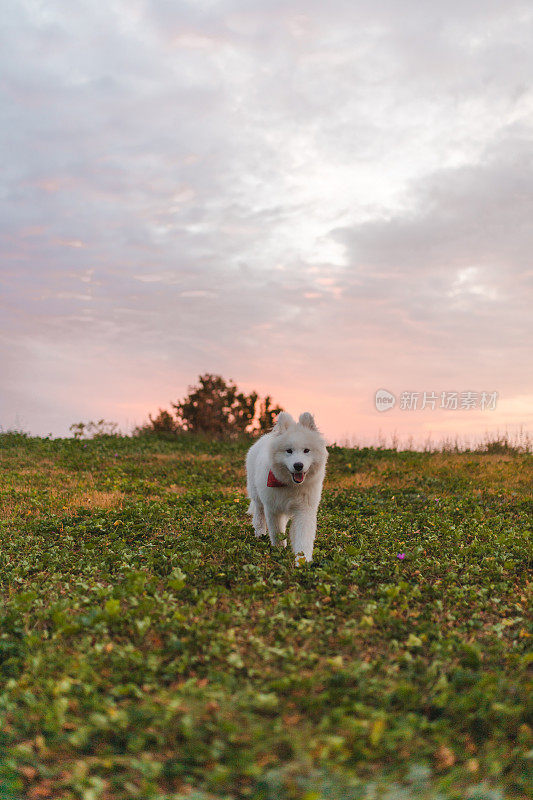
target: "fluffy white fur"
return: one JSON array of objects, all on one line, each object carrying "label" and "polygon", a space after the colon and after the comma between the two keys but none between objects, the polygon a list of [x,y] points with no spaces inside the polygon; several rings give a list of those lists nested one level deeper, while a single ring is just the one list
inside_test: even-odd
[{"label": "fluffy white fur", "polygon": [[[248,496],[251,500],[248,513],[252,515],[255,534],[258,538],[268,533],[272,545],[286,546],[286,527],[290,519],[289,538],[298,562],[301,553],[307,562],[312,560],[313,547],[316,534],[317,516],[328,454],[325,441],[316,426],[313,416],[308,412],[302,413],[297,423],[288,412],[281,412],[272,431],[264,435],[249,449],[246,460]],[[269,471],[285,486],[281,487],[267,487]]]}]

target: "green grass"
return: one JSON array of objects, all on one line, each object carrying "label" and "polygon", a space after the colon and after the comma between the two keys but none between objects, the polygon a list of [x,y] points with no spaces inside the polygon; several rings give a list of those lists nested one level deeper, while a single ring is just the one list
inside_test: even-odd
[{"label": "green grass", "polygon": [[524,454],[423,453],[331,448],[313,564],[295,568],[290,551],[272,550],[266,540],[256,541],[245,513],[244,444],[209,443],[194,439],[170,441],[105,437],[87,442],[39,439],[10,434],[0,437],[2,519],[0,529],[0,798],[113,800],[135,798],[252,798],[256,800],[432,799],[489,800],[529,797],[533,748],[530,685],[532,663],[530,609],[532,456]]}]

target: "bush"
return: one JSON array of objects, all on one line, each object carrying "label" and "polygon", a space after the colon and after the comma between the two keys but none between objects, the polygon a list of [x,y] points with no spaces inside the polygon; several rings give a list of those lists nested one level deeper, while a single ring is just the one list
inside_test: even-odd
[{"label": "bush", "polygon": [[227,381],[221,376],[207,373],[199,376],[197,386],[189,386],[189,393],[184,399],[172,404],[174,415],[166,410],[160,408],[157,417],[149,416],[149,421],[135,431],[135,435],[150,434],[159,434],[174,435],[182,433],[201,434],[209,438],[226,439],[237,438],[246,434],[261,435],[273,427],[276,417],[283,409],[272,404],[272,399],[269,395],[260,400],[257,392],[245,393],[239,390],[233,381]]},{"label": "bush", "polygon": [[69,429],[72,433],[75,439],[90,438],[96,438],[104,436],[119,436],[118,425],[116,422],[108,421],[101,419],[96,422],[90,421],[86,423],[80,422],[70,425]]}]

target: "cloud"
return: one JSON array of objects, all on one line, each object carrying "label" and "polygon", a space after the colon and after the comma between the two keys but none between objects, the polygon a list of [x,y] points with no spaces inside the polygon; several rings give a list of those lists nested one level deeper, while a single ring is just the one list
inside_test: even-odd
[{"label": "cloud", "polygon": [[429,337],[443,336],[472,357],[485,351],[505,353],[512,349],[518,361],[525,358],[530,320],[527,298],[531,285],[531,257],[533,236],[529,222],[533,208],[533,160],[531,156],[532,131],[522,131],[518,138],[512,129],[475,164],[439,170],[419,181],[413,191],[409,210],[383,219],[334,230],[331,234],[346,247],[349,266],[343,273],[343,295],[354,299],[363,298],[380,301],[401,314],[407,324],[422,323]]}]

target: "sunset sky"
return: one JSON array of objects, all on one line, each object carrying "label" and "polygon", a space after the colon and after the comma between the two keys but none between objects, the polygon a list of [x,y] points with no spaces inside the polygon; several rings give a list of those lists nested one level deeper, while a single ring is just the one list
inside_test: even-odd
[{"label": "sunset sky", "polygon": [[[210,1],[146,0],[73,1],[3,0],[0,34],[0,154],[1,158],[0,271],[0,426],[63,436],[74,421],[102,418],[117,421],[125,431],[184,394],[200,373],[213,372],[233,379],[242,388],[270,394],[291,413],[311,409],[329,440],[376,441],[378,436],[482,436],[487,431],[533,427],[532,311],[533,235],[533,6],[530,0],[448,0]],[[496,408],[438,409],[442,392],[455,392],[499,393]],[[437,394],[436,409],[401,409],[402,391]],[[377,412],[373,397],[379,388],[396,394],[395,409]]]}]

